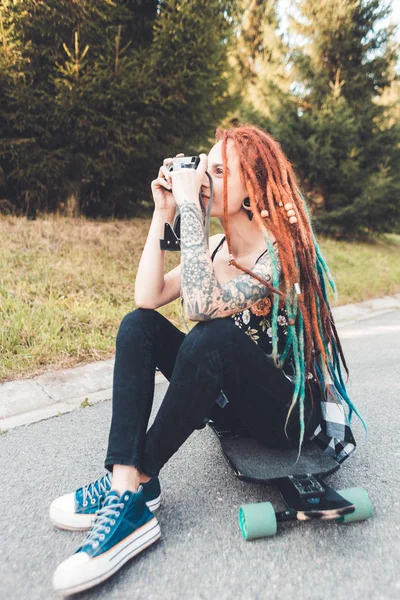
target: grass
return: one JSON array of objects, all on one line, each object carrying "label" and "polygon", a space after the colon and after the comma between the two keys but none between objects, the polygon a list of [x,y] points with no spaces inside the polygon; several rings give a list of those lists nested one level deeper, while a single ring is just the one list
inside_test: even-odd
[{"label": "grass", "polygon": [[[137,266],[149,226],[149,220],[97,222],[80,219],[53,217],[31,221],[10,217],[1,217],[0,225],[0,381],[35,375],[45,370],[69,367],[81,363],[110,358],[114,352],[116,335],[121,318],[134,308],[134,285]],[[321,248],[335,279],[339,292],[339,304],[400,292],[400,237],[391,235],[372,243],[349,243],[320,239]],[[179,299],[159,310],[182,330]],[[179,253],[166,253],[166,269],[170,270],[179,263]],[[221,231],[218,221],[212,221],[211,234]]]},{"label": "grass", "polygon": [[320,238],[319,243],[324,257],[333,275],[338,291],[338,306],[345,304],[393,294],[400,292],[400,236],[382,236],[381,239],[369,242],[346,242]]}]

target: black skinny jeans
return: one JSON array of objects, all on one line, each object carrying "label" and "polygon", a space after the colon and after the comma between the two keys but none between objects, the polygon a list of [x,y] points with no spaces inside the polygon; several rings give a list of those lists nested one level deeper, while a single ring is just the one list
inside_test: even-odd
[{"label": "black skinny jeans", "polygon": [[[139,308],[123,317],[117,336],[113,386],[113,411],[105,466],[111,472],[114,464],[132,465],[147,476],[155,476],[195,429],[201,429],[209,418],[221,426],[247,433],[266,445],[277,447],[297,447],[299,432],[299,414],[297,408],[293,410],[285,436],[284,427],[293,392],[293,384],[254,341],[228,317],[199,323],[186,335],[156,310]],[[156,365],[170,383],[152,426],[147,430],[154,394],[154,380]],[[312,387],[314,402],[311,402],[308,389],[305,401],[305,440],[313,432],[319,421],[320,414],[318,389]],[[230,402],[222,408],[215,402],[222,389]]]}]

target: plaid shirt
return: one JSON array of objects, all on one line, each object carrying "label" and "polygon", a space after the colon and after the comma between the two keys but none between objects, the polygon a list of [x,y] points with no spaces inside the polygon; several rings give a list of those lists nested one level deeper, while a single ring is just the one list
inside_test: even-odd
[{"label": "plaid shirt", "polygon": [[325,398],[321,402],[321,409],[322,415],[321,422],[316,429],[310,439],[314,441],[323,451],[331,456],[340,463],[344,461],[354,450],[356,445],[342,401],[341,397],[332,382],[328,384],[332,397],[328,392]]},{"label": "plaid shirt", "polygon": [[[343,404],[342,398],[335,386],[330,374],[325,369],[325,379],[328,384],[324,399],[323,397],[320,402],[321,410],[321,419],[320,423],[312,435],[309,439],[313,441],[321,448],[323,452],[330,455],[339,463],[343,462],[354,450],[356,445],[349,423],[348,417]],[[282,370],[285,376],[294,384],[295,380],[294,375],[294,367],[292,363],[291,367],[284,367]]]}]

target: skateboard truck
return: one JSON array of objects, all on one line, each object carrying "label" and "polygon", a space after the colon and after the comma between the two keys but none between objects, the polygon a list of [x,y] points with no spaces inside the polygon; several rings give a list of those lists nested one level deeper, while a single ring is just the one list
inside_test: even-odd
[{"label": "skateboard truck", "polygon": [[324,495],[325,491],[323,484],[314,476],[310,474],[300,475],[302,476],[297,475],[289,476],[289,480],[298,494],[299,498],[307,499],[312,498],[322,497]]}]

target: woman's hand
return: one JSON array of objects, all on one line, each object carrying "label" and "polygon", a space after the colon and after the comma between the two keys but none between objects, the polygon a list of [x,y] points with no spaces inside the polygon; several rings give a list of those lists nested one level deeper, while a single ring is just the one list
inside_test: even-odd
[{"label": "woman's hand", "polygon": [[[165,210],[167,211],[176,208],[176,202],[171,190],[171,173],[168,172],[167,166],[172,160],[172,158],[165,158],[163,162],[163,166],[160,167],[158,177],[151,182],[151,187],[155,208],[161,210]],[[178,153],[175,157],[183,157],[184,153]]]},{"label": "woman's hand", "polygon": [[185,203],[190,202],[199,203],[199,195],[200,191],[208,164],[208,157],[205,153],[199,155],[200,161],[196,169],[188,168],[179,169],[170,173],[169,174],[172,184],[172,191],[176,204],[180,206]]}]

